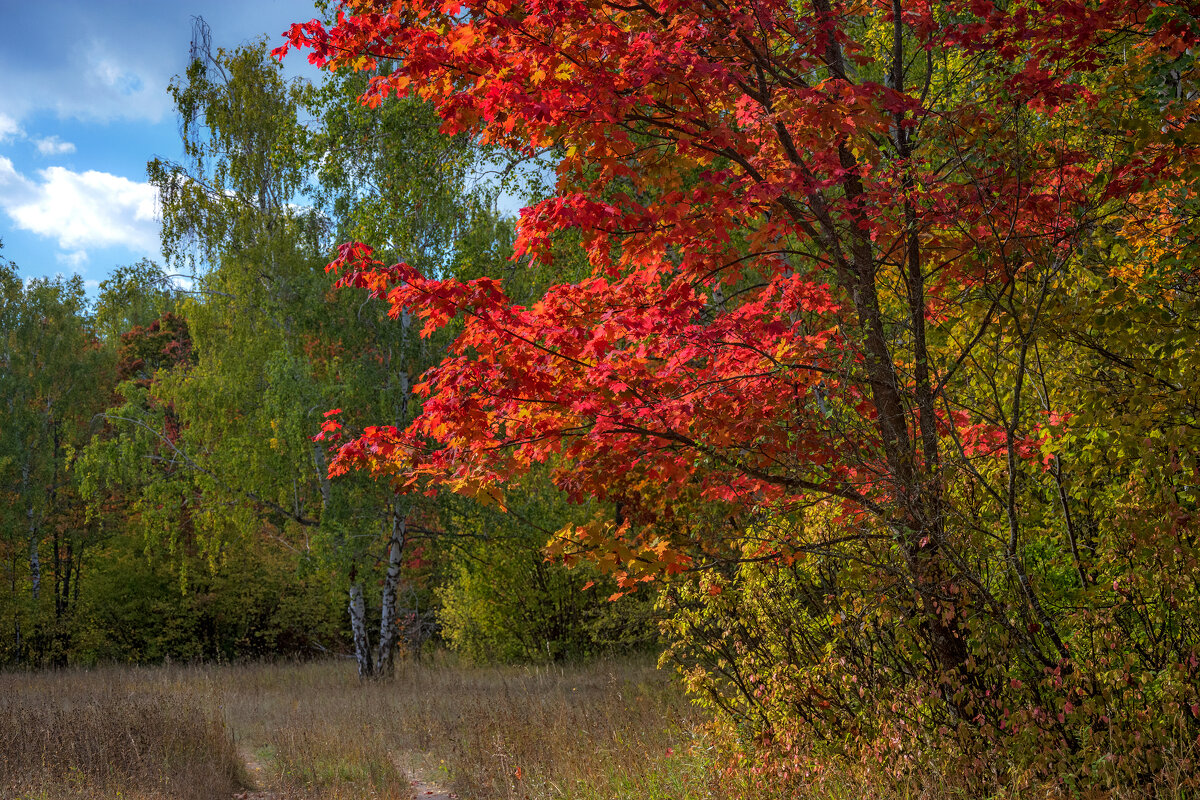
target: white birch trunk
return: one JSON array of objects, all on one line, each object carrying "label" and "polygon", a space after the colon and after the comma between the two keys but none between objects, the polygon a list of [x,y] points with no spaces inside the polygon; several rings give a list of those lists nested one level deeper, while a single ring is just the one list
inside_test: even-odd
[{"label": "white birch trunk", "polygon": [[397,590],[400,582],[402,554],[406,543],[406,519],[400,515],[400,509],[394,508],[392,530],[388,548],[388,564],[382,588],[381,609],[381,621],[376,669],[379,675],[387,675],[391,673],[398,634],[397,615]]},{"label": "white birch trunk", "polygon": [[350,599],[349,608],[358,672],[360,679],[370,678],[374,674],[371,650],[369,640],[369,635],[366,624],[365,607],[362,584],[357,581],[353,581],[350,586],[349,593]]}]

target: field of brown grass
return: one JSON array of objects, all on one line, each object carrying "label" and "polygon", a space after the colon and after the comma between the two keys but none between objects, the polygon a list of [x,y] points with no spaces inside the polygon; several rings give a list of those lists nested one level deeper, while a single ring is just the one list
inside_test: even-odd
[{"label": "field of brown grass", "polygon": [[105,798],[207,800],[228,796],[245,782],[244,768],[236,750],[234,738],[204,681],[194,681],[178,670],[103,670],[0,675],[0,797],[39,800],[66,798]]},{"label": "field of brown grass", "polygon": [[645,661],[607,661],[581,666],[478,668],[437,662],[400,665],[394,681],[360,684],[350,663],[106,669],[0,675],[0,797],[24,800],[71,800],[101,798],[208,800],[241,796],[275,800],[397,800],[414,796],[410,776],[419,776],[467,800],[611,800],[689,800],[709,797],[709,753],[694,730],[700,719],[669,678]]}]

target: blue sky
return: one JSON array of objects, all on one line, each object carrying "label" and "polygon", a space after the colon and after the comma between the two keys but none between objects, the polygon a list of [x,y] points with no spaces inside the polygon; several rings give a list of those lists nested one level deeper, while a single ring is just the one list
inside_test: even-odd
[{"label": "blue sky", "polygon": [[[275,44],[290,23],[318,16],[310,0],[0,0],[4,23],[0,27],[0,237],[5,245],[0,255],[16,263],[23,278],[79,272],[92,290],[116,266],[147,257],[160,260],[154,190],[146,183],[145,162],[156,156],[174,160],[181,156],[176,120],[166,89],[172,77],[186,69],[194,14],[202,16],[210,25],[214,47],[232,47],[267,34]],[[285,62],[289,73],[314,74],[302,55],[294,54]]]}]

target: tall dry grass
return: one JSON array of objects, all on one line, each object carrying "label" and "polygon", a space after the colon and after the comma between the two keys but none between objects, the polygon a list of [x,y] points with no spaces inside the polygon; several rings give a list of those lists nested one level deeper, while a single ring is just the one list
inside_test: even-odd
[{"label": "tall dry grass", "polygon": [[412,797],[409,772],[418,773],[469,800],[580,799],[698,800],[707,797],[707,753],[693,734],[694,712],[667,676],[643,661],[610,661],[581,666],[478,668],[439,662],[401,665],[393,681],[361,684],[351,663],[117,669],[0,676],[0,797],[45,800],[124,797],[148,800],[229,798],[248,782],[264,797],[312,800],[400,800]]},{"label": "tall dry grass", "polygon": [[484,668],[460,667],[444,661],[425,665],[401,665],[393,681],[360,685],[350,665],[324,663],[287,668],[248,667],[239,670],[226,695],[231,724],[270,766],[271,785],[281,791],[303,790],[313,797],[394,797],[406,771],[414,770],[468,798],[482,800],[528,798],[626,798],[685,800],[706,797],[706,754],[693,737],[694,711],[668,677],[643,661],[610,661],[581,666]]},{"label": "tall dry grass", "polygon": [[75,800],[79,798],[177,798],[181,800],[206,800],[229,796],[244,783],[243,765],[213,694],[194,682],[173,680],[171,672],[111,669],[37,674],[0,674],[0,797],[45,800]]}]

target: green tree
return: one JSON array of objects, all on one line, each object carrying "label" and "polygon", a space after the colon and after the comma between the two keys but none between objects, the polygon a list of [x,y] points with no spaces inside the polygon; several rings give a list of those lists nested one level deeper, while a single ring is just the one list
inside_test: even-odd
[{"label": "green tree", "polygon": [[[171,90],[181,115],[186,160],[179,164],[151,161],[150,178],[162,191],[164,248],[172,266],[194,272],[194,287],[175,309],[186,321],[192,349],[190,361],[158,372],[151,383],[128,382],[121,387],[125,402],[107,414],[118,433],[91,449],[94,497],[106,484],[135,487],[138,524],[169,550],[194,547],[216,567],[232,542],[256,536],[275,536],[345,576],[354,649],[362,676],[388,672],[399,640],[401,582],[409,536],[435,514],[400,496],[385,482],[328,479],[326,446],[312,441],[326,409],[339,404],[363,409],[362,417],[405,423],[411,418],[415,377],[440,352],[436,342],[421,341],[410,324],[385,325],[385,305],[348,296],[325,302],[331,282],[321,268],[327,257],[327,230],[367,226],[388,231],[397,250],[444,270],[505,255],[510,228],[491,212],[488,200],[471,198],[465,187],[474,153],[465,141],[439,136],[436,116],[419,104],[384,115],[360,109],[352,86],[334,84],[318,92],[301,81],[286,82],[260,45],[213,53],[202,50]],[[406,186],[404,195],[381,201],[372,186]],[[368,625],[372,617],[380,625],[373,644]],[[316,119],[307,128],[299,119],[306,110]],[[320,187],[305,183],[315,172]]]},{"label": "green tree", "polygon": [[0,386],[5,422],[0,428],[0,489],[5,497],[0,519],[5,541],[7,575],[5,605],[12,611],[13,629],[7,650],[11,658],[34,663],[65,661],[71,610],[78,599],[83,550],[96,530],[83,513],[72,483],[77,451],[90,435],[94,415],[102,410],[113,382],[111,351],[104,348],[96,335],[81,277],[21,280],[12,264],[0,264]]},{"label": "green tree", "polygon": [[117,267],[106,279],[100,282],[95,309],[95,327],[98,336],[106,343],[116,342],[121,335],[139,326],[147,326],[163,313],[173,309],[176,301],[177,290],[170,278],[159,265],[147,259],[143,259],[133,264]]}]

